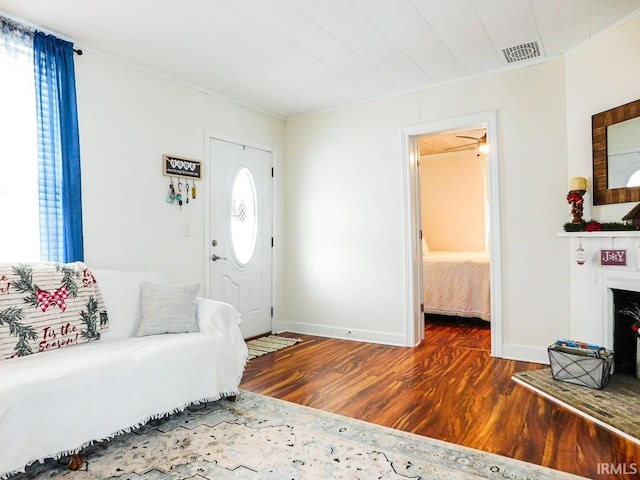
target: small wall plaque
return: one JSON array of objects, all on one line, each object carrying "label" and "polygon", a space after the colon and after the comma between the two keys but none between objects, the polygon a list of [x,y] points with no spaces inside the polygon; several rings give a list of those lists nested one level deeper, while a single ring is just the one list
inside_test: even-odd
[{"label": "small wall plaque", "polygon": [[614,265],[619,266],[626,266],[627,262],[626,250],[610,250],[600,250],[601,265],[606,265],[610,266]]},{"label": "small wall plaque", "polygon": [[163,154],[163,174],[167,176],[189,178],[198,180],[202,179],[202,162],[199,161]]}]

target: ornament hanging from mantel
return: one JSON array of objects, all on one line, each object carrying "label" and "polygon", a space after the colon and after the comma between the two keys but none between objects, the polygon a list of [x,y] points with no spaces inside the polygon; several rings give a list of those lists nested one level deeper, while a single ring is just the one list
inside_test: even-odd
[{"label": "ornament hanging from mantel", "polygon": [[[202,180],[202,162],[196,160],[164,154],[163,157],[163,175],[170,177],[169,190],[166,197],[166,202],[171,204],[177,202],[180,208],[185,204],[189,204],[190,199],[196,199],[197,193],[196,180]],[[177,181],[173,181],[175,176]]]},{"label": "ornament hanging from mantel", "polygon": [[575,259],[578,265],[583,265],[586,261],[586,253],[581,243],[580,243],[576,250],[575,255]]}]

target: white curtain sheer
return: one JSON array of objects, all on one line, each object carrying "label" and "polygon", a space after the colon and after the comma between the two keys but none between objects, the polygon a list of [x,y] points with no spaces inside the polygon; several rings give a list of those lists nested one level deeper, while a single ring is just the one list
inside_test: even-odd
[{"label": "white curtain sheer", "polygon": [[0,179],[0,262],[17,261],[40,261],[39,227],[37,129],[33,65],[33,33],[21,26],[0,16],[0,99]]}]

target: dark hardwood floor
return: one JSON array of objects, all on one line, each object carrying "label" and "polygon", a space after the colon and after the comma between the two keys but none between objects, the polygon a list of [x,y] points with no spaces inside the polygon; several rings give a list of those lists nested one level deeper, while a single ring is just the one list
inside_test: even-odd
[{"label": "dark hardwood floor", "polygon": [[540,368],[544,365],[500,359],[490,357],[490,331],[478,325],[435,322],[426,324],[424,343],[414,348],[396,347],[294,334],[282,334],[304,340],[292,347],[251,360],[248,364],[241,385],[242,389],[362,420],[542,465],[591,478],[604,479],[627,479],[640,477],[631,473],[640,468],[640,447],[534,394],[510,379],[515,372]]}]

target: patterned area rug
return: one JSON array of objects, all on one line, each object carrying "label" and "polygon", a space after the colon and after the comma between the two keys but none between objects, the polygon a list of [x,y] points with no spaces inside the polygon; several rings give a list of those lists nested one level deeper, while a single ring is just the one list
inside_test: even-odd
[{"label": "patterned area rug", "polygon": [[607,385],[601,390],[594,389],[559,381],[553,379],[549,368],[532,371],[520,372],[514,376],[513,380],[530,389],[590,420],[635,442],[640,444],[640,380],[631,375],[617,374],[612,374]]},{"label": "patterned area rug", "polygon": [[26,473],[17,475],[11,480],[38,479],[105,480],[212,479],[375,479],[538,479],[573,479],[580,478],[535,465],[339,416],[248,392],[241,392],[236,403],[223,400],[187,410],[162,420],[156,420],[133,432],[119,436],[111,441],[93,445],[83,452],[87,463],[83,470],[72,472],[53,460],[30,466]]},{"label": "patterned area rug", "polygon": [[249,351],[248,356],[248,360],[261,356],[265,354],[280,350],[295,344],[301,341],[301,339],[285,337],[274,335],[268,335],[270,336],[262,337],[248,341],[247,344]]}]

